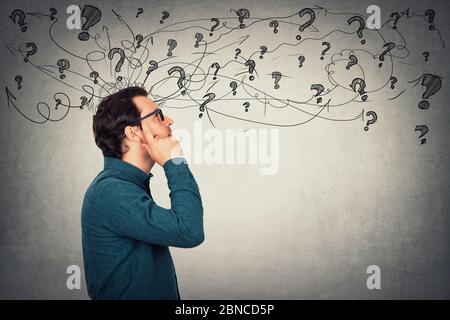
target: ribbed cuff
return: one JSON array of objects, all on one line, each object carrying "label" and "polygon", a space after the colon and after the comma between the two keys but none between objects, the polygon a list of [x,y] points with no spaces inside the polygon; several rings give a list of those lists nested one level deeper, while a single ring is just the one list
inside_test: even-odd
[{"label": "ribbed cuff", "polygon": [[187,160],[183,157],[176,157],[166,161],[163,166],[163,168],[166,174],[179,171],[180,170],[184,170],[187,165]]}]

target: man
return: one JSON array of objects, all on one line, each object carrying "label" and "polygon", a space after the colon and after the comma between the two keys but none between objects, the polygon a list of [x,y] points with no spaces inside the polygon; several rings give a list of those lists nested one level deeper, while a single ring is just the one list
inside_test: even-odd
[{"label": "man", "polygon": [[[204,241],[203,220],[203,209],[198,186],[184,158],[179,143],[171,134],[172,119],[164,115],[157,105],[148,98],[145,90],[138,87],[131,87],[122,90],[103,99],[93,117],[93,130],[96,144],[102,151],[104,158],[104,168],[93,181],[87,190],[83,202],[81,219],[84,262],[86,281],[89,296],[93,299],[180,299],[175,270],[168,246],[191,248],[199,245]],[[156,163],[164,169],[170,191],[171,209],[166,209],[158,206],[153,199],[149,187],[149,180],[153,175],[149,172]]]}]

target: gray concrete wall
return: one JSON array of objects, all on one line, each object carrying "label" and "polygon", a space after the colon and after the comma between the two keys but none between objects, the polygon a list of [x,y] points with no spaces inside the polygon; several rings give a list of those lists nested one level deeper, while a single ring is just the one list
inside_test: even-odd
[{"label": "gray concrete wall", "polygon": [[[266,126],[210,113],[217,128],[279,128],[279,172],[274,175],[261,175],[257,165],[191,164],[191,169],[198,181],[204,202],[206,240],[201,246],[191,249],[172,248],[182,299],[360,299],[450,298],[449,240],[450,134],[448,105],[449,51],[441,45],[450,38],[447,1],[378,1],[384,22],[392,12],[411,8],[411,18],[402,17],[397,24],[406,41],[409,55],[399,49],[396,57],[386,56],[385,65],[399,79],[393,91],[388,85],[378,90],[377,84],[389,82],[389,72],[374,65],[364,69],[369,99],[364,103],[358,98],[340,108],[322,112],[325,117],[345,119],[373,109],[379,117],[367,132],[362,129],[369,117],[352,121],[329,121],[317,118],[302,125],[288,127]],[[3,155],[0,159],[0,299],[88,299],[84,278],[80,290],[68,290],[66,268],[74,264],[82,267],[80,213],[84,192],[103,165],[102,153],[95,145],[91,128],[93,110],[73,108],[62,120],[36,124],[26,119],[8,102],[6,92],[1,90],[0,143]],[[67,108],[54,109],[54,93],[65,92],[76,106],[82,93],[81,86],[88,83],[94,87],[86,65],[56,46],[49,38],[49,17],[26,16],[28,30],[24,32],[7,17],[13,9],[46,13],[53,6],[63,18],[68,1],[2,1],[1,42],[17,49],[23,43],[35,41],[39,51],[29,60],[37,66],[48,66],[51,76],[24,62],[19,52],[12,54],[2,45],[0,70],[3,82],[17,98],[14,102],[20,111],[33,120],[43,121],[36,106],[41,100],[49,104],[52,119],[62,118]],[[178,39],[175,61],[191,61],[196,32],[202,32],[208,42],[211,17],[238,17],[229,9],[248,8],[252,18],[288,16],[307,6],[321,5],[333,12],[364,14],[370,2],[345,0],[316,3],[295,1],[167,1],[161,2],[92,1],[103,13],[101,22],[90,30],[93,34],[102,32],[102,25],[108,26],[114,46],[131,37],[128,30],[118,22],[111,9],[121,14],[133,30],[145,34],[162,27],[159,21],[163,9],[171,13],[164,25],[192,19],[205,19],[204,29],[188,29],[183,33],[158,33],[148,59],[164,59],[169,35]],[[321,12],[314,24],[318,31],[307,29],[302,37],[324,36],[325,30],[341,29],[348,33],[334,33],[327,38],[331,46],[324,63],[319,59],[324,48],[318,39],[260,59],[254,55],[258,77],[252,85],[278,99],[304,99],[313,95],[309,85],[319,80],[329,88],[324,67],[335,53],[344,48],[361,48],[360,40],[342,16]],[[245,118],[282,124],[306,121],[305,113],[284,109],[269,108],[264,118],[262,104],[253,99],[248,113],[243,112],[244,99],[235,101],[225,99],[210,105],[212,109]],[[191,91],[198,104],[181,98],[168,99],[163,110],[175,119],[174,128],[192,129],[198,117],[198,108],[209,84]],[[242,47],[244,56],[264,45],[272,50],[276,41],[295,43],[296,25],[282,24],[275,40],[268,20],[251,30],[250,38]],[[92,40],[82,43],[77,38],[77,31],[66,30],[62,17],[51,32],[62,48],[81,55],[98,48]],[[426,87],[409,83],[425,73],[438,73],[442,78],[442,89],[428,99],[432,107],[424,111],[416,107]],[[169,206],[168,191],[162,168],[154,168],[151,186],[153,194],[161,205]],[[366,29],[363,33],[367,42],[364,48],[377,56],[384,50],[380,35]],[[366,269],[370,264],[381,267],[381,290],[368,290]],[[67,71],[67,85],[59,81],[56,60],[69,57],[72,71],[80,72],[82,77]],[[205,73],[211,61],[233,60],[235,46],[228,52],[220,51],[203,66]],[[431,32],[423,12],[435,8],[437,31]],[[332,103],[349,94],[348,90],[340,88],[323,97]],[[428,126],[427,143],[422,145],[414,128],[422,123]],[[106,81],[115,81],[108,63],[95,66]],[[165,97],[177,86],[173,79],[153,92]],[[274,91],[270,71],[282,71],[281,88]],[[388,30],[381,32],[386,41],[401,43],[402,37]],[[237,32],[214,44],[227,44],[241,37]],[[225,78],[225,85],[214,89],[217,96],[227,93],[229,78]],[[307,57],[301,74],[296,59],[300,53]],[[155,72],[146,88],[168,74]],[[18,91],[14,76],[22,74],[22,88]],[[205,117],[201,118],[205,129],[212,127]],[[308,105],[307,110],[317,112],[320,107]],[[429,62],[424,62],[424,51],[430,52]],[[347,87],[352,78],[338,80]],[[145,11],[136,19],[137,7]],[[40,105],[42,115],[48,111]],[[391,100],[404,89],[403,95]]]}]

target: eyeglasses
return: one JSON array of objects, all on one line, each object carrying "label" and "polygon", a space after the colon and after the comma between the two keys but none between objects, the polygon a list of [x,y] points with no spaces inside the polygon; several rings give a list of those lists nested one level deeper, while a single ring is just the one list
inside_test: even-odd
[{"label": "eyeglasses", "polygon": [[164,117],[163,113],[161,109],[157,108],[157,109],[147,115],[143,117],[133,121],[128,124],[129,125],[134,125],[149,117],[154,115],[158,115],[159,116],[161,121],[164,121]]}]

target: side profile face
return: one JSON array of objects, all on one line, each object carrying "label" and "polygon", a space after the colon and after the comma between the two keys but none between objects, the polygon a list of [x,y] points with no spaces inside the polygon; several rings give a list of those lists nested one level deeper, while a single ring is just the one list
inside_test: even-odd
[{"label": "side profile face", "polygon": [[[171,135],[171,130],[170,125],[174,123],[173,119],[165,115],[164,116],[164,121],[162,121],[159,115],[155,114],[141,121],[141,125],[149,128],[155,138],[165,138]],[[140,112],[141,118],[156,110],[158,107],[151,99],[145,96],[137,96],[132,98],[133,102],[136,106]]]}]

